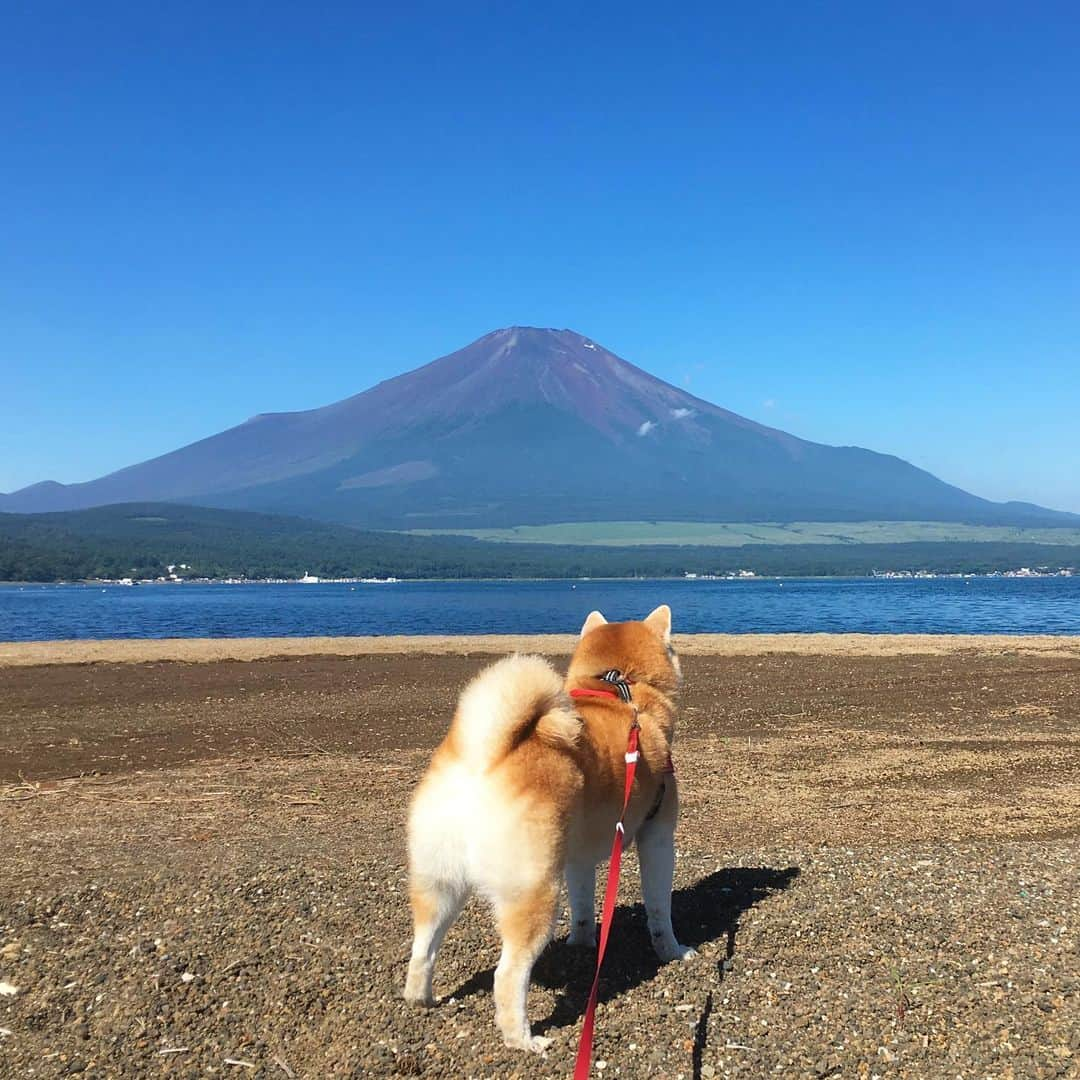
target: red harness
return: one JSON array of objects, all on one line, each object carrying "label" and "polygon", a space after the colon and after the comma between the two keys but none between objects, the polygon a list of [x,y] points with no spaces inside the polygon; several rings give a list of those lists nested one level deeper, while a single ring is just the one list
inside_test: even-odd
[{"label": "red harness", "polygon": [[[610,856],[609,871],[603,904],[596,970],[589,997],[573,1076],[573,1080],[586,1080],[590,1072],[593,1036],[600,974],[610,932],[617,893],[624,837],[624,818],[628,805],[639,757],[638,744],[640,727],[637,721],[637,708],[633,706],[634,715],[628,738],[627,750],[625,754],[626,770],[623,807],[615,827],[615,834]],[[611,691],[584,689],[570,690],[570,697],[606,697],[621,701],[619,695]]]}]

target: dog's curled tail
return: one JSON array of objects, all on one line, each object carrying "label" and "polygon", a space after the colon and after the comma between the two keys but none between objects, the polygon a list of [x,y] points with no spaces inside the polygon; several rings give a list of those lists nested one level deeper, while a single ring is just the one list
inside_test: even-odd
[{"label": "dog's curled tail", "polygon": [[569,750],[577,744],[582,725],[565,693],[562,676],[542,657],[514,654],[499,661],[480,672],[463,692],[459,701],[454,726],[461,753],[474,767],[487,767],[496,763],[524,740],[533,736],[552,747]]}]

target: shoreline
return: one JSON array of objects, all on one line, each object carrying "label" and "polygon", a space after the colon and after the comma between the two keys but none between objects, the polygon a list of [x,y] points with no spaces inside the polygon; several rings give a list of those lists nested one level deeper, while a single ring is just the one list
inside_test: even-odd
[{"label": "shoreline", "polygon": [[[405,635],[334,637],[149,638],[0,642],[0,669],[33,666],[177,662],[208,663],[306,657],[351,657],[410,654],[435,655],[503,654],[516,651],[568,656],[579,640],[575,634],[527,635]],[[1080,635],[1026,635],[799,633],[725,634],[675,634],[676,646],[683,655],[742,656],[773,654],[848,656],[950,655],[966,652],[985,654],[1025,654],[1080,659]]]},{"label": "shoreline", "polygon": [[161,578],[118,579],[0,580],[0,587],[93,587],[170,586],[333,585],[337,584],[396,585],[462,583],[493,583],[566,582],[575,584],[585,582],[688,582],[830,581],[834,580],[887,581],[985,579],[1035,580],[1080,576],[1080,570],[1071,566],[1050,570],[1031,570],[1025,567],[988,571],[916,571],[893,569],[863,573],[809,574],[744,573],[732,572],[719,574],[703,573],[658,574],[645,576],[605,575],[601,574],[577,577],[556,576],[517,576],[483,577],[479,576],[362,578],[358,577],[320,578],[306,581],[301,578],[246,578],[242,577],[165,579]]}]

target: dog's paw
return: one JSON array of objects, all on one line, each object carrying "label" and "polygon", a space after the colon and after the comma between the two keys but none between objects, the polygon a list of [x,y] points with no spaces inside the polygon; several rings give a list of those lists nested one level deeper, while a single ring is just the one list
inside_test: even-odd
[{"label": "dog's paw", "polygon": [[576,924],[572,927],[566,940],[567,945],[576,947],[595,948],[597,943],[595,923],[588,923],[583,925]]},{"label": "dog's paw", "polygon": [[505,1039],[506,1045],[511,1048],[533,1053],[542,1054],[551,1046],[552,1039],[547,1037],[528,1035]]},{"label": "dog's paw", "polygon": [[697,951],[691,947],[682,945],[676,941],[668,943],[655,943],[657,955],[661,962],[666,963],[677,961],[689,961],[697,957]]},{"label": "dog's paw", "polygon": [[417,989],[406,985],[402,995],[405,1001],[411,1004],[428,1008],[434,1007],[437,1002],[435,998],[431,992],[421,989]]}]

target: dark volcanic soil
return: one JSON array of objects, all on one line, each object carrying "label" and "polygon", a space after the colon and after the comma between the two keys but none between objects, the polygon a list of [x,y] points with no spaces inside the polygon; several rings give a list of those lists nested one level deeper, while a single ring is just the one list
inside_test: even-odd
[{"label": "dark volcanic soil", "polygon": [[[368,655],[240,662],[61,665],[0,670],[0,1076],[298,1076],[569,1076],[594,956],[562,945],[563,927],[538,965],[529,1006],[535,1029],[555,1038],[546,1059],[522,1057],[501,1047],[492,1022],[491,975],[499,947],[485,910],[473,902],[446,941],[435,983],[443,1005],[425,1013],[398,1000],[409,936],[403,841],[407,797],[446,724],[458,689],[490,656]],[[674,909],[677,932],[701,952],[695,962],[658,968],[649,954],[632,856],[627,865],[598,1018],[596,1076],[1080,1077],[1080,664],[1074,658],[973,652],[961,654],[689,656],[676,758],[684,804]]]}]

